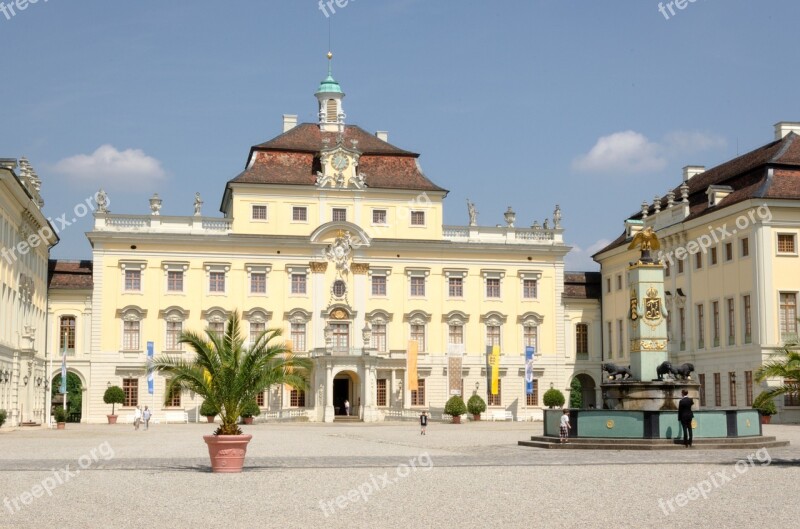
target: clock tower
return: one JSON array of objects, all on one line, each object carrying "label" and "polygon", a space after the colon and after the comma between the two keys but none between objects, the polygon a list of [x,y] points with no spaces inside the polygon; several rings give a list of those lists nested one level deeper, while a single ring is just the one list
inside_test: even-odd
[{"label": "clock tower", "polygon": [[329,51],[327,55],[329,61],[328,66],[328,75],[321,83],[315,95],[319,103],[319,124],[321,132],[343,132],[345,115],[342,106],[342,101],[345,95],[342,91],[340,85],[332,76],[332,62],[333,54]]}]

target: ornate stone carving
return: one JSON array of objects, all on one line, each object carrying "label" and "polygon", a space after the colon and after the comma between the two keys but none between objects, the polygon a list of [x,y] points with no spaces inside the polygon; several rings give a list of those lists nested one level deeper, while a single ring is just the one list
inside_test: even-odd
[{"label": "ornate stone carving", "polygon": [[370,265],[367,263],[352,263],[350,268],[353,273],[358,275],[365,274],[369,272]]},{"label": "ornate stone carving", "polygon": [[338,308],[331,311],[330,316],[332,319],[339,320],[343,320],[348,318],[348,314],[345,310],[341,308]]},{"label": "ornate stone carving", "polygon": [[335,264],[337,271],[345,274],[349,273],[352,254],[352,239],[349,231],[345,231],[344,234],[339,234],[331,245],[327,246],[325,253],[327,259]]},{"label": "ornate stone carving", "polygon": [[309,265],[310,269],[312,273],[324,273],[327,269],[328,263],[326,262],[310,262]]}]

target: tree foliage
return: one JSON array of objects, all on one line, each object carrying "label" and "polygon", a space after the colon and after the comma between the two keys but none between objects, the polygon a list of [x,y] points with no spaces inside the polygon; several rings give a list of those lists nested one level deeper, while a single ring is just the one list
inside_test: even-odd
[{"label": "tree foliage", "polygon": [[559,389],[551,388],[544,393],[543,400],[544,405],[550,408],[562,407],[565,402],[565,398],[563,394]]},{"label": "tree foliage", "polygon": [[570,390],[570,408],[578,409],[583,407],[583,402],[582,385],[580,381],[577,377],[574,377],[571,383]]},{"label": "tree foliage", "polygon": [[124,391],[121,387],[117,386],[112,386],[107,388],[104,394],[103,399],[106,404],[112,404],[112,412],[111,416],[115,414],[115,404],[120,404],[124,403],[125,397]]}]

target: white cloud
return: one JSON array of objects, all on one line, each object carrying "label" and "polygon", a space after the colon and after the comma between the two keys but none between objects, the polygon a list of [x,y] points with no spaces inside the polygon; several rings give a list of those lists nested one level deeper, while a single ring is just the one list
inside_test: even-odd
[{"label": "white cloud", "polygon": [[682,131],[675,131],[667,134],[661,142],[654,142],[639,132],[628,130],[601,137],[587,154],[577,157],[572,164],[573,170],[588,173],[613,173],[624,174],[657,172],[664,169],[670,160],[679,160],[687,155],[709,150],[723,149],[727,144],[724,138],[700,132]]},{"label": "white cloud", "polygon": [[592,255],[612,242],[610,239],[600,239],[585,249],[583,249],[576,245],[573,245],[572,249],[565,258],[565,269],[569,271],[599,271],[599,264],[592,260]]},{"label": "white cloud", "polygon": [[165,178],[166,173],[158,160],[147,155],[141,149],[129,149],[122,151],[117,150],[114,146],[106,144],[101,146],[90,155],[80,154],[60,160],[53,166],[53,170],[67,176],[76,182],[99,183],[108,188],[134,185],[141,188]]}]

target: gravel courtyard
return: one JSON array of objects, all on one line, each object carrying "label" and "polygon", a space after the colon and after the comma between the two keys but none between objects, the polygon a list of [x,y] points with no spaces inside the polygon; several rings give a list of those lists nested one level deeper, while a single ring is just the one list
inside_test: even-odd
[{"label": "gravel courtyard", "polygon": [[134,431],[132,425],[69,425],[65,431],[38,429],[0,430],[0,528],[121,528],[390,527],[550,527],[795,527],[800,513],[795,491],[800,480],[800,426],[766,425],[763,433],[791,441],[790,447],[765,450],[584,451],[548,450],[518,447],[516,442],[541,433],[541,424],[489,422],[455,425],[432,423],[423,437],[414,423],[401,423],[334,425],[300,423],[260,424],[245,428],[254,435],[242,475],[212,475],[202,435],[212,432],[210,425],[152,425],[149,431]]}]

